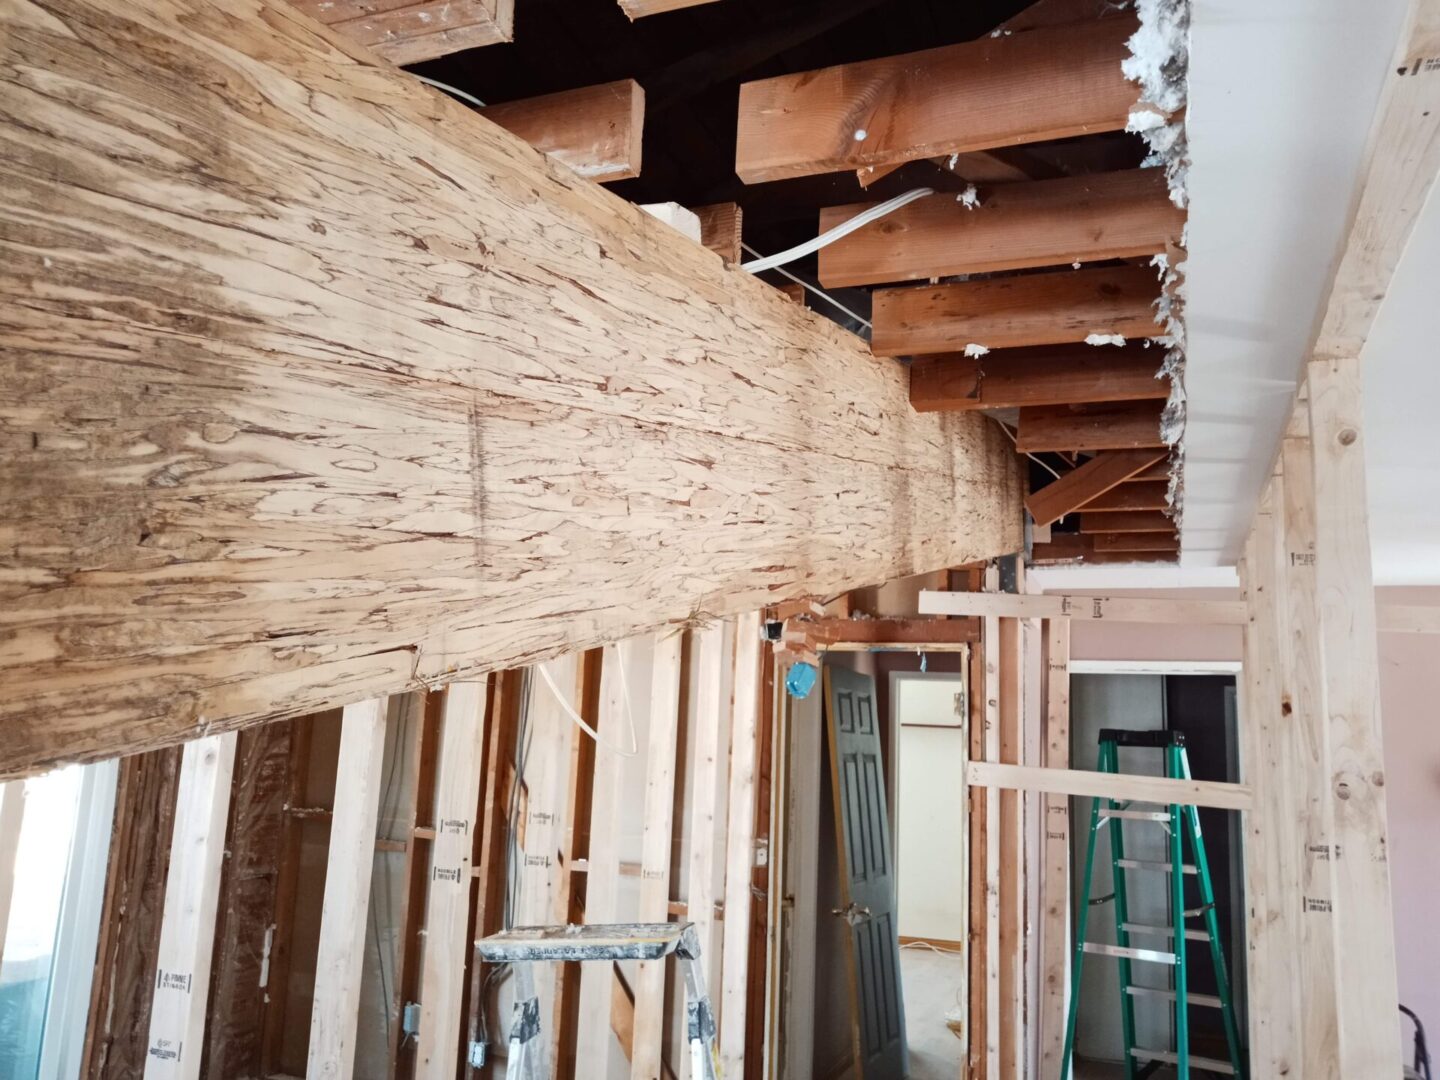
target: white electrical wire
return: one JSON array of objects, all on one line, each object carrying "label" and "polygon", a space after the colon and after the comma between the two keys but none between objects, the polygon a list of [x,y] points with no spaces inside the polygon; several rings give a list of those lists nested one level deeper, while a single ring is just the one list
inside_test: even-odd
[{"label": "white electrical wire", "polygon": [[601,738],[598,732],[579,715],[557,686],[545,663],[538,663],[536,667],[562,709],[578,727],[592,738],[598,746],[603,746],[623,757],[634,757],[638,752],[638,739],[627,676],[625,659],[618,644],[614,643],[620,683],[629,725],[629,736],[630,748],[626,750]]},{"label": "white electrical wire", "polygon": [[[1057,480],[1061,478],[1061,474],[1048,464],[1031,453],[1025,451],[1025,456],[1052,474]],[[1016,436],[1005,423],[997,419],[997,423],[1016,446],[1018,451],[1018,441]]]},{"label": "white electrical wire", "polygon": [[[780,267],[775,267],[775,271],[806,289],[853,319],[868,330],[872,328],[872,324],[822,290]],[[742,242],[741,247],[746,251],[752,254],[758,254],[753,248]]]},{"label": "white electrical wire", "polygon": [[801,244],[773,255],[759,258],[741,264],[741,269],[751,273],[757,273],[775,268],[803,257],[821,249],[862,227],[918,199],[935,193],[933,188],[920,187],[869,208],[814,238]]},{"label": "white electrical wire", "polygon": [[427,84],[448,93],[477,107],[482,108],[486,107],[485,103],[476,97],[460,89],[426,76],[411,72],[414,77]]}]

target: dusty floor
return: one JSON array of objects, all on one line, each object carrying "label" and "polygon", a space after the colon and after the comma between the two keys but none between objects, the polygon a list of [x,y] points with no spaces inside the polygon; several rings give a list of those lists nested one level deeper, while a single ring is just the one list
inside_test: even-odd
[{"label": "dusty floor", "polygon": [[900,952],[910,1067],[909,1080],[953,1080],[959,1073],[961,1041],[946,1025],[946,1015],[957,1008],[957,992],[962,982],[962,959],[957,955],[941,953],[921,947],[904,947]]}]

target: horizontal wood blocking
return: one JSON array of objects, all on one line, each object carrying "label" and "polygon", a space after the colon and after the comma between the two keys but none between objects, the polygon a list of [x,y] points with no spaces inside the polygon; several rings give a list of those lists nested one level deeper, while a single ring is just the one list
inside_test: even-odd
[{"label": "horizontal wood blocking", "polygon": [[1175,520],[1162,511],[1131,511],[1108,513],[1098,516],[1082,513],[1080,520],[1080,532],[1085,533],[1174,533]]},{"label": "horizontal wood blocking", "polygon": [[1025,505],[1037,525],[1048,525],[1112,490],[1129,478],[1163,461],[1167,455],[1165,451],[1153,449],[1104,451],[1035,493],[1027,497]]},{"label": "horizontal wood blocking", "polygon": [[513,40],[514,0],[422,0],[414,3],[365,0],[292,0],[294,6],[358,44],[369,46],[396,65],[414,64],[458,51]]},{"label": "horizontal wood blocking", "polygon": [[1094,546],[1097,553],[1179,552],[1179,539],[1173,530],[1166,532],[1103,533],[1094,535]]},{"label": "horizontal wood blocking", "polygon": [[1168,450],[1164,457],[1154,465],[1128,478],[1127,483],[1135,482],[1140,483],[1156,481],[1163,481],[1168,485],[1171,475],[1171,464]]},{"label": "horizontal wood blocking", "polygon": [[1121,71],[1127,40],[1137,25],[1132,15],[1097,22],[980,39],[920,52],[881,58],[741,84],[735,170],[746,183],[848,169],[1123,129],[1139,94]]},{"label": "horizontal wood blocking", "polygon": [[1021,409],[1016,438],[1017,449],[1022,452],[1055,451],[1093,451],[1148,448],[1159,449],[1165,446],[1160,430],[1160,418],[1165,403],[1158,401],[1082,406],[1040,406]]},{"label": "horizontal wood blocking", "polygon": [[1171,564],[1177,562],[1178,550],[1155,552],[1097,552],[1095,548],[1095,536],[1075,533],[1055,533],[1050,541],[1035,543],[1032,548],[1030,560],[1031,565],[1050,565],[1078,563],[1088,565]]},{"label": "horizontal wood blocking", "polygon": [[481,114],[588,179],[605,182],[639,177],[642,161],[642,135],[645,98],[643,88],[632,78],[489,106]]},{"label": "horizontal wood blocking", "polygon": [[[1163,169],[1137,169],[1110,173],[1008,184],[982,190],[979,207],[970,207],[948,191],[921,198],[823,248],[818,254],[820,282],[831,287],[879,283],[1146,256],[1164,252],[1179,239],[1187,215],[1171,201]],[[820,219],[821,232],[840,225],[873,204],[855,204],[822,209]]]},{"label": "horizontal wood blocking", "polygon": [[938,285],[876,290],[873,295],[873,349],[880,356],[917,355],[961,351],[974,344],[988,349],[1084,342],[1091,335],[1118,335],[1128,338],[1152,337],[1163,333],[1154,305],[1160,291],[1155,272],[1151,267],[1127,265],[1048,273],[1025,274]]},{"label": "horizontal wood blocking", "polygon": [[693,211],[700,220],[702,244],[732,264],[742,262],[742,209],[738,204],[730,202],[697,207]]},{"label": "horizontal wood blocking", "polygon": [[1253,804],[1253,793],[1249,785],[1066,769],[1001,764],[973,761],[966,766],[966,778],[969,785],[1097,798],[1110,798],[1160,804],[1176,803],[1227,810],[1249,810]]},{"label": "horizontal wood blocking", "polygon": [[1086,514],[1168,510],[1170,506],[1168,495],[1169,487],[1168,480],[1148,480],[1136,483],[1122,483],[1083,505]]},{"label": "horizontal wood blocking", "polygon": [[1078,344],[998,350],[979,357],[956,353],[919,357],[910,365],[910,401],[916,411],[1010,408],[1025,406],[1169,398],[1169,380],[1156,378],[1161,355],[1136,343],[1120,348],[1101,348]]},{"label": "horizontal wood blocking", "polygon": [[1059,594],[998,594],[930,591],[919,593],[920,614],[1004,618],[1061,618],[1132,623],[1218,625],[1244,625],[1248,619],[1245,605],[1239,601],[1151,599]]},{"label": "horizontal wood blocking", "polygon": [[[679,624],[991,557],[1020,547],[1020,467],[1007,438],[982,416],[915,414],[901,365],[878,364],[864,343],[595,184],[549,162],[520,139],[399,72],[351,56],[285,3],[143,0],[144,15],[120,20],[103,0],[75,0],[58,10],[23,5],[0,13],[1,191],[0,294],[16,297],[0,327],[0,480],[7,647],[0,655],[0,778],[151,747],[255,722],[477,676]],[[171,93],[177,70],[206,72],[206,93]]]},{"label": "horizontal wood blocking", "polygon": [[838,646],[853,645],[866,646],[973,643],[979,640],[980,628],[977,620],[930,618],[906,619],[875,619],[821,618],[787,620],[783,639],[801,642],[812,648],[821,650]]}]

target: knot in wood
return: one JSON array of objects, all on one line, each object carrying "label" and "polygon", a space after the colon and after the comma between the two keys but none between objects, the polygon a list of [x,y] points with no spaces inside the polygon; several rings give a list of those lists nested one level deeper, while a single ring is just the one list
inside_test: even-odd
[{"label": "knot in wood", "polygon": [[1337,437],[1339,442],[1342,446],[1349,446],[1355,443],[1358,437],[1358,432],[1353,428],[1346,427],[1339,432]]}]

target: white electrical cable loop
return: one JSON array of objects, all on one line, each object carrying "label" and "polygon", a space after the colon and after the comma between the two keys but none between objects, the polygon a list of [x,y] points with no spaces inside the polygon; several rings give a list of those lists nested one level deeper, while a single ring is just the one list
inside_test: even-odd
[{"label": "white electrical cable loop", "polygon": [[757,273],[775,268],[803,257],[821,249],[862,227],[920,198],[934,194],[934,189],[926,187],[916,188],[870,208],[806,242],[773,255],[759,258],[741,264],[741,269],[751,273]]},{"label": "white electrical cable loop", "polygon": [[535,665],[562,709],[579,728],[591,737],[598,746],[602,746],[623,757],[634,757],[638,752],[638,740],[626,670],[625,657],[621,654],[618,642],[614,644],[620,683],[628,720],[630,748],[626,750],[603,739],[598,732],[579,715],[559,689],[544,662]]},{"label": "white electrical cable loop", "polygon": [[448,93],[477,107],[482,108],[486,107],[485,103],[476,97],[460,89],[426,76],[411,72],[414,77],[427,84]]},{"label": "white electrical cable loop", "polygon": [[[835,299],[827,293],[782,268],[778,267],[774,270],[785,277],[801,286],[851,318],[868,330],[872,329],[872,323],[865,319]],[[752,254],[758,254],[753,248],[742,242],[741,247],[746,251]]]}]

